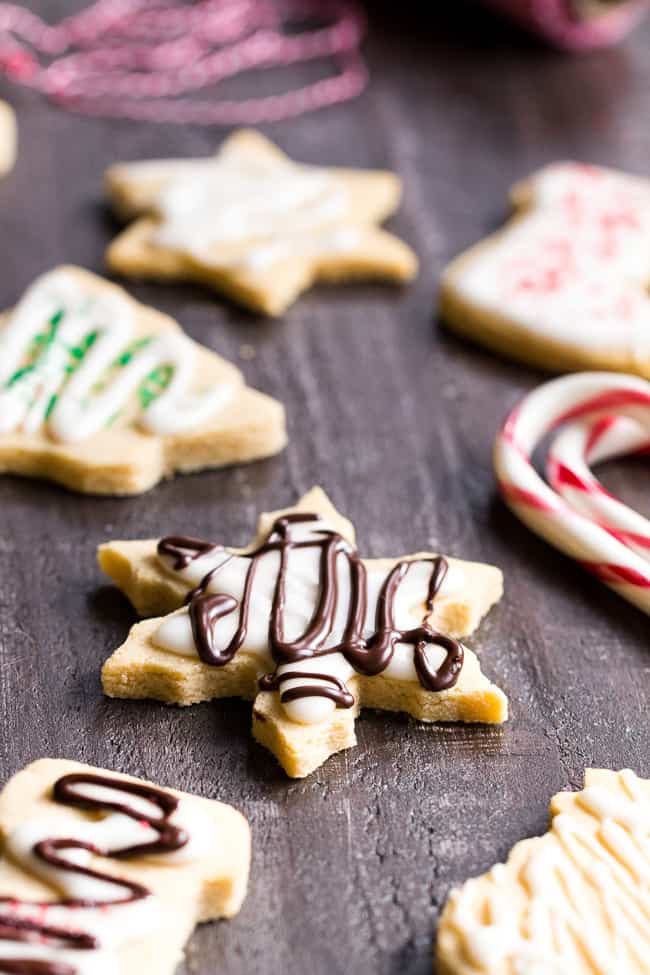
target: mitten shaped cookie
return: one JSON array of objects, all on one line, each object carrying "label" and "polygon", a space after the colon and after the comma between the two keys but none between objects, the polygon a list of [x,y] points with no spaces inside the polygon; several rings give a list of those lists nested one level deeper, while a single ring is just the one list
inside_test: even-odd
[{"label": "mitten shaped cookie", "polygon": [[405,244],[379,227],[397,208],[401,193],[400,178],[389,172],[317,167],[295,163],[256,131],[241,130],[228,137],[214,157],[194,160],[161,160],[114,164],[106,174],[106,187],[118,216],[136,220],[110,245],[106,260],[110,269],[127,277],[199,281],[250,308],[270,315],[279,315],[315,281],[377,278],[398,282],[410,280],[417,271],[417,258]]},{"label": "mitten shaped cookie", "polygon": [[450,327],[508,356],[519,358],[543,368],[558,370],[603,369],[631,372],[650,379],[650,181],[607,169],[574,163],[557,163],[546,167],[513,189],[514,216],[505,227],[454,260],[443,273],[440,300],[442,317]]},{"label": "mitten shaped cookie", "polygon": [[245,551],[189,537],[168,537],[158,541],[112,542],[99,548],[100,564],[144,616],[170,614],[135,625],[126,641],[103,666],[103,690],[111,697],[150,698],[183,705],[230,695],[253,700],[254,737],[272,751],[288,774],[297,778],[309,774],[334,753],[355,744],[354,722],[362,706],[406,712],[423,721],[503,722],[507,715],[506,697],[481,672],[476,656],[456,639],[471,632],[502,593],[502,574],[494,567],[424,553],[397,559],[362,560],[357,553],[352,525],[339,515],[320,489],[313,489],[294,508],[261,517],[257,542]]},{"label": "mitten shaped cookie", "polygon": [[40,277],[28,290],[17,306],[0,320],[0,471],[49,478],[77,491],[105,494],[138,494],[173,474],[255,460],[279,452],[286,443],[284,409],[277,401],[246,386],[239,370],[216,354],[189,339],[171,318],[130,298],[123,290],[80,268],[62,267]]},{"label": "mitten shaped cookie", "polygon": [[161,788],[133,778],[63,760],[42,759],[12,777],[0,795],[0,972],[40,975],[132,975],[143,972],[172,975],[183,956],[183,947],[198,922],[236,915],[246,892],[250,855],[250,834],[245,818],[228,805]]}]

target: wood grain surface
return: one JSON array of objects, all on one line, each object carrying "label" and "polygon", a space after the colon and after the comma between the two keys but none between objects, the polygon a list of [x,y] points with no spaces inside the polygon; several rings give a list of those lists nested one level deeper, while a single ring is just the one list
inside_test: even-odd
[{"label": "wood grain surface", "polygon": [[[619,49],[574,59],[552,53],[459,2],[448,17],[423,16],[426,5],[371,4],[367,50],[373,84],[357,102],[265,129],[288,153],[307,162],[392,167],[405,179],[404,205],[391,226],[418,251],[423,267],[416,283],[403,291],[377,285],[314,289],[280,321],[259,320],[191,286],[129,286],[133,295],[176,316],[193,336],[241,365],[249,382],[286,401],[292,442],[284,456],[252,466],[176,479],[134,500],[84,498],[46,484],[6,477],[0,480],[0,769],[2,780],[35,757],[65,755],[234,803],[251,819],[255,848],[249,898],[236,921],[202,927],[191,941],[185,970],[193,975],[428,973],[436,920],[450,887],[501,859],[518,839],[544,831],[551,793],[580,784],[585,766],[631,767],[648,776],[648,620],[523,528],[496,498],[491,466],[492,441],[504,412],[543,375],[497,359],[444,333],[434,315],[435,280],[447,259],[503,221],[509,184],[542,163],[569,156],[650,174],[650,23]],[[511,721],[502,729],[424,725],[368,711],[358,723],[359,747],[332,759],[306,781],[292,782],[249,736],[250,705],[232,700],[182,710],[102,698],[99,667],[135,619],[127,603],[96,569],[95,548],[100,541],[183,531],[238,545],[249,540],[259,511],[284,505],[318,482],[356,523],[362,552],[376,557],[427,548],[499,564],[506,573],[506,597],[470,644],[480,652],[484,669],[511,697]],[[102,199],[102,171],[116,159],[209,153],[224,131],[82,119],[50,106],[34,95],[5,87],[20,120],[20,157],[16,171],[0,185],[0,305],[10,305],[35,275],[65,260],[101,271],[104,248],[117,229]],[[633,462],[607,467],[604,481],[647,513],[648,467]],[[41,0],[29,5],[53,18],[74,4]],[[250,91],[254,82],[245,78],[228,88],[236,94]],[[297,68],[291,78],[309,78],[312,68]],[[255,349],[253,360],[241,360],[245,344]]]}]

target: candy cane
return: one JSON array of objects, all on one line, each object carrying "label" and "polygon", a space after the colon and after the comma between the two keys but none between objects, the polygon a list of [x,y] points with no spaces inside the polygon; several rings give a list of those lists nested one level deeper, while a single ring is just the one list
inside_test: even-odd
[{"label": "candy cane", "polygon": [[[20,5],[0,2],[0,74],[44,93],[56,103],[81,113],[165,122],[211,124],[251,124],[285,118],[351,98],[363,91],[368,77],[359,50],[365,27],[364,15],[353,0],[198,0],[100,0],[79,13],[51,26]],[[220,98],[181,98],[243,72],[332,57],[338,71],[299,89],[237,101]],[[303,27],[295,33],[288,30],[294,22],[317,21],[312,28]]]},{"label": "candy cane", "polygon": [[[650,383],[636,377],[606,373],[584,373],[559,378],[543,385],[526,397],[509,415],[495,442],[494,464],[500,489],[510,508],[527,526],[596,575],[602,581],[644,611],[650,614],[650,522],[609,494],[591,472],[590,464],[634,452],[650,453]],[[532,453],[548,433],[563,424],[568,424],[550,447],[547,466],[548,486],[531,465]]]}]

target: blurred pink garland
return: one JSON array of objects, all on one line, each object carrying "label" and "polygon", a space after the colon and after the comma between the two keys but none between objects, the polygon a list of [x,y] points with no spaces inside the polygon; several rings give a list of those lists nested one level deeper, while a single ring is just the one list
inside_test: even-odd
[{"label": "blurred pink garland", "polygon": [[[367,83],[367,72],[359,51],[366,20],[354,0],[200,0],[99,0],[88,8],[51,26],[20,5],[0,2],[0,75],[41,92],[58,104],[88,115],[119,117],[159,122],[212,124],[251,124],[280,120],[358,96]],[[337,73],[295,90],[239,101],[185,97],[243,72],[329,58],[335,61]],[[326,21],[327,26],[305,27],[305,23]],[[289,32],[292,24],[298,25],[296,32]]]}]

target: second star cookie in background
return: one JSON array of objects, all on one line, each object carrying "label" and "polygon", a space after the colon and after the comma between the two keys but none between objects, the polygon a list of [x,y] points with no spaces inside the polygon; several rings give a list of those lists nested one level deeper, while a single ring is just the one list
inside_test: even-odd
[{"label": "second star cookie in background", "polygon": [[159,541],[110,542],[99,550],[100,564],[144,615],[171,614],[135,625],[126,642],[105,664],[102,676],[105,693],[116,698],[152,698],[183,705],[231,695],[254,700],[253,731],[293,778],[308,775],[333,754],[356,743],[354,722],[362,706],[406,712],[423,721],[505,722],[507,715],[507,698],[481,672],[476,655],[455,640],[471,632],[502,594],[502,576],[496,567],[423,554],[397,559],[361,560],[355,548],[353,527],[335,510],[321,489],[314,489],[293,508],[261,517],[257,545],[240,551],[189,537],[168,537]]},{"label": "second star cookie in background", "polygon": [[165,280],[194,280],[208,285],[256,311],[279,316],[314,281],[339,281],[358,278],[377,278],[400,283],[411,279],[417,271],[417,259],[408,246],[378,226],[397,209],[401,194],[401,180],[390,172],[308,166],[295,163],[264,137],[254,131],[242,130],[230,136],[213,158],[148,161],[115,164],[108,170],[105,183],[118,216],[136,220],[110,245],[106,260],[111,270],[129,277]]},{"label": "second star cookie in background", "polygon": [[569,370],[600,368],[650,375],[650,181],[614,171],[575,163],[559,163],[548,166],[514,188],[512,198],[516,213],[504,229],[490,236],[452,262],[442,275],[440,298],[441,314],[447,325],[506,356],[518,358],[544,369]]},{"label": "second star cookie in background", "polygon": [[210,350],[190,340],[173,319],[130,298],[122,289],[80,268],[63,267],[42,276],[30,287],[16,307],[0,320],[0,471],[49,478],[77,491],[106,494],[137,494],[174,474],[254,460],[277,453],[286,445],[284,410],[279,402],[246,386],[239,370]]}]

